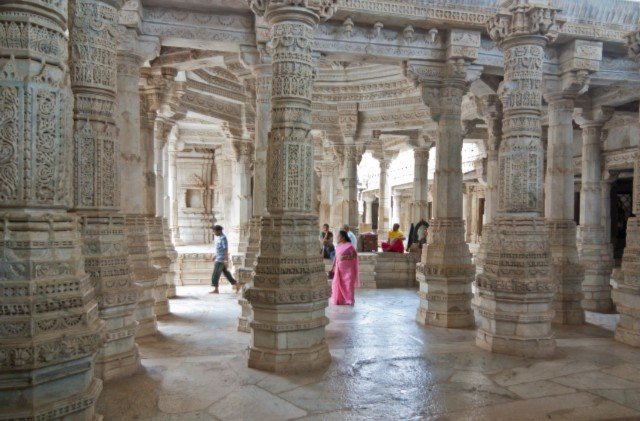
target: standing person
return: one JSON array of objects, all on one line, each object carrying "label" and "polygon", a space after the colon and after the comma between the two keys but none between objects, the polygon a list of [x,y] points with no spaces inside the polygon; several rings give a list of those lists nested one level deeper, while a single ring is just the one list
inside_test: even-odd
[{"label": "standing person", "polygon": [[333,243],[334,239],[333,233],[329,229],[329,225],[324,223],[322,232],[320,236],[320,240],[322,245],[321,250],[322,248],[322,255],[324,259],[333,259],[335,251],[335,248]]},{"label": "standing person", "polygon": [[223,233],[223,227],[219,225],[215,225],[213,229],[215,237],[214,245],[215,251],[215,261],[212,276],[212,286],[214,289],[209,293],[214,294],[219,294],[218,284],[222,273],[233,286],[235,291],[238,291],[239,285],[228,270],[227,268],[228,256],[228,242],[226,237]]},{"label": "standing person", "polygon": [[346,232],[349,238],[352,245],[353,245],[354,249],[357,248],[357,239],[354,233],[350,231],[350,227],[346,224],[342,226],[342,230]]},{"label": "standing person", "polygon": [[341,230],[338,235],[338,245],[336,249],[336,257],[334,261],[333,271],[331,304],[338,305],[354,305],[355,301],[354,296],[355,288],[360,286],[358,263],[358,255],[346,231]]}]

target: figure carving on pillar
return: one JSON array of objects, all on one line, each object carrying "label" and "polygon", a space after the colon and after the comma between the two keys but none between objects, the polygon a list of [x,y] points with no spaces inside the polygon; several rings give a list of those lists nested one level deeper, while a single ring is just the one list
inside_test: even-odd
[{"label": "figure carving on pillar", "polygon": [[504,52],[505,62],[505,75],[499,91],[503,106],[503,133],[499,155],[500,178],[498,215],[494,220],[495,235],[486,246],[487,257],[481,274],[476,277],[479,291],[478,310],[481,322],[476,339],[477,346],[494,352],[534,357],[549,356],[555,351],[555,341],[552,336],[551,324],[554,314],[552,306],[556,288],[552,277],[547,225],[543,216],[543,148],[541,142],[540,112],[542,97],[542,68],[545,47],[557,37],[558,23],[555,9],[525,0],[503,1],[503,7],[488,23],[488,32]]}]

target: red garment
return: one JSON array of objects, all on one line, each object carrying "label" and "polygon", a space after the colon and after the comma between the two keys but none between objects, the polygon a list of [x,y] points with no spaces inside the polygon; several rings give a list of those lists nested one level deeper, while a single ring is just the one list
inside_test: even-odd
[{"label": "red garment", "polygon": [[381,245],[383,251],[390,252],[404,253],[405,251],[403,241],[399,240],[395,240],[397,241],[392,241],[391,243],[383,242]]}]

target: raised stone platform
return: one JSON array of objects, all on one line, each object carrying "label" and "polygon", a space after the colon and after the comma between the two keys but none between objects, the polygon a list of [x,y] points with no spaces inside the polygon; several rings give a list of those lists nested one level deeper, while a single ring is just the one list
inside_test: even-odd
[{"label": "raised stone platform", "polygon": [[406,253],[405,254],[386,252],[380,252],[376,253],[359,253],[360,265],[360,279],[363,288],[411,288],[416,287],[416,262],[413,255]]},{"label": "raised stone platform", "polygon": [[[180,276],[179,279],[179,285],[210,285],[215,256],[213,245],[190,245],[188,246],[179,246],[175,248],[178,254],[178,263]],[[220,285],[229,283],[223,275],[220,280]],[[230,266],[229,270],[233,270]]]}]

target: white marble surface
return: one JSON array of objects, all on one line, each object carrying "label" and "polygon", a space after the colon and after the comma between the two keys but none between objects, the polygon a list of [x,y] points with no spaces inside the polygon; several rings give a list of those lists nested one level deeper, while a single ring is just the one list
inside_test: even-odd
[{"label": "white marble surface", "polygon": [[[386,419],[495,420],[528,420],[553,419],[582,420],[619,418],[640,420],[640,350],[613,341],[612,323],[605,323],[606,328],[590,324],[578,328],[561,327],[557,329],[558,347],[555,355],[546,361],[487,353],[474,346],[474,330],[454,330],[420,326],[413,320],[418,299],[412,290],[357,290],[355,307],[329,307],[327,314],[331,322],[326,331],[333,360],[327,371],[292,376],[276,375],[247,368],[247,348],[250,336],[236,331],[236,319],[239,313],[238,296],[225,285],[220,295],[209,295],[207,287],[178,287],[178,298],[172,301],[172,314],[159,319],[159,333],[139,341],[144,371],[131,378],[106,383],[97,408],[106,420],[142,419],[147,420],[353,420]],[[605,315],[587,319],[602,322]]]}]

